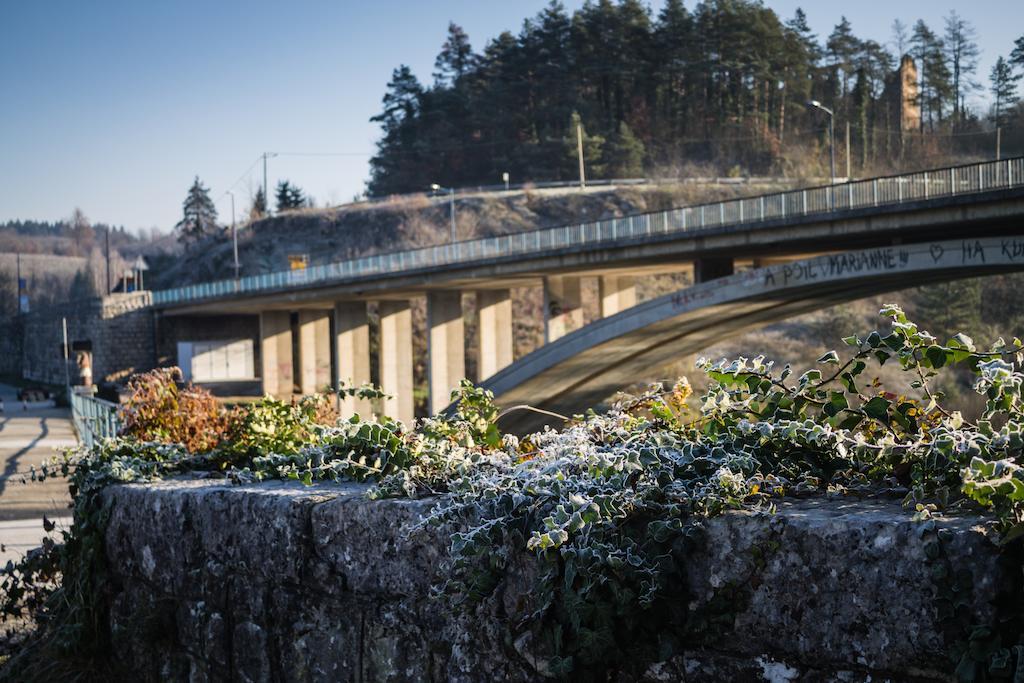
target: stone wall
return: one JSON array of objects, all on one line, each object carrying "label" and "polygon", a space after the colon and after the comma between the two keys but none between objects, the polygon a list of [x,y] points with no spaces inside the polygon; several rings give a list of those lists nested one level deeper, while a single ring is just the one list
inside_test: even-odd
[{"label": "stone wall", "polygon": [[[133,680],[356,681],[529,681],[544,678],[546,659],[530,640],[529,624],[515,625],[508,615],[528,604],[534,561],[524,552],[522,565],[496,590],[494,598],[468,613],[428,596],[446,554],[447,534],[441,529],[426,537],[408,537],[404,530],[430,506],[432,501],[368,501],[357,485],[319,485],[307,488],[276,482],[238,487],[205,479],[113,487],[104,494],[112,509],[106,540],[113,602],[111,617],[114,650]],[[935,579],[920,527],[895,501],[785,500],[776,514],[736,512],[708,521],[703,542],[685,558],[691,609],[718,615],[720,635],[680,656],[613,678],[619,681],[951,680],[953,667],[945,656],[950,624],[937,618]],[[990,598],[1007,578],[977,518],[940,519],[944,552],[970,575],[964,598],[965,624],[992,623]],[[726,593],[741,595],[728,610],[712,609]]]},{"label": "stone wall", "polygon": [[[67,321],[69,343],[88,342],[92,347],[93,380],[97,383],[122,381],[132,373],[151,369],[155,363],[153,317],[150,292],[116,294],[101,298],[85,300],[30,313],[20,316],[23,336],[21,360],[21,374],[26,379],[61,385],[65,382],[62,319]],[[75,383],[77,370],[71,360],[71,383]]]}]

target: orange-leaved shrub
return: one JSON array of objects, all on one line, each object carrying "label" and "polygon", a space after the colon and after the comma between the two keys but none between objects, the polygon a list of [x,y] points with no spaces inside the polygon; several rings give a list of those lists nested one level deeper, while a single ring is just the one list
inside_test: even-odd
[{"label": "orange-leaved shrub", "polygon": [[182,444],[190,453],[203,453],[211,450],[220,444],[228,430],[230,419],[228,413],[209,391],[191,384],[182,385],[182,371],[176,367],[157,369],[132,376],[128,382],[128,395],[121,407],[122,428],[120,434],[140,440]]}]

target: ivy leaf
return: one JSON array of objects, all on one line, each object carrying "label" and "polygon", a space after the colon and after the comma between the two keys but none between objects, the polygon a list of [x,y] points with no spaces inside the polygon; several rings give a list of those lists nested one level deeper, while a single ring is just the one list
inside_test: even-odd
[{"label": "ivy leaf", "polygon": [[947,360],[947,350],[937,345],[932,345],[927,348],[925,352],[925,356],[931,367],[938,369],[944,366]]},{"label": "ivy leaf", "polygon": [[839,364],[839,357],[836,351],[831,350],[819,358],[815,361],[820,364]]},{"label": "ivy leaf", "polygon": [[876,396],[862,406],[862,411],[871,418],[883,422],[888,423],[890,401],[881,396]]}]

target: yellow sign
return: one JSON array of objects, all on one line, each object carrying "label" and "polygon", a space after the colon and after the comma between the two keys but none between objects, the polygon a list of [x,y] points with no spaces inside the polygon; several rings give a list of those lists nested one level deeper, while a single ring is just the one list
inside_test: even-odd
[{"label": "yellow sign", "polygon": [[289,265],[291,271],[300,270],[306,270],[308,265],[309,257],[305,254],[299,254],[297,255],[293,254],[288,256]]}]

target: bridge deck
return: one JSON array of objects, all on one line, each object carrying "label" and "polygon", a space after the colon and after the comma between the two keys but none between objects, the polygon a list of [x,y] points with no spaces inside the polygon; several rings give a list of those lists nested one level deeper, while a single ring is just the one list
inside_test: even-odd
[{"label": "bridge deck", "polygon": [[380,298],[383,291],[401,299],[413,291],[485,281],[498,288],[552,271],[564,272],[629,267],[722,252],[732,255],[817,251],[864,245],[894,239],[933,239],[947,227],[979,222],[997,230],[1000,217],[1010,222],[1024,216],[1024,157],[757,196],[631,216],[381,254],[315,266],[303,271],[283,271],[153,292],[154,305],[170,313],[260,310],[277,301],[282,304],[339,298]]}]

